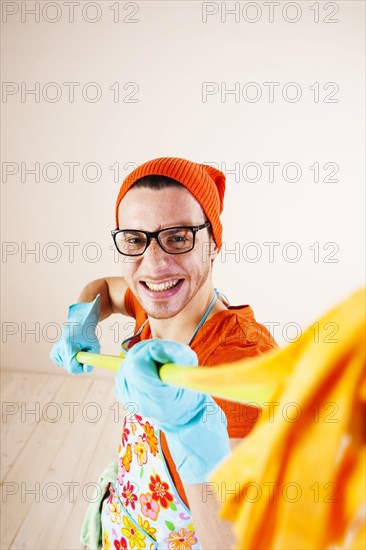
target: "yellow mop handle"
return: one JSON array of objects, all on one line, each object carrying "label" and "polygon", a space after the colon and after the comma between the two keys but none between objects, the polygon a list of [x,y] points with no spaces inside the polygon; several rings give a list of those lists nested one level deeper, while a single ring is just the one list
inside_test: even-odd
[{"label": "yellow mop handle", "polygon": [[[161,366],[159,373],[160,378],[164,383],[209,394],[219,398],[242,403],[259,403],[269,400],[276,388],[267,384],[238,384],[237,380],[224,381],[220,384],[210,382],[212,370],[223,375],[226,371],[226,365],[222,365],[208,369],[207,367],[201,367],[183,366],[172,363],[168,363]],[[124,357],[99,354],[87,352],[79,352],[76,356],[77,361],[80,363],[102,368],[117,372],[124,359]]]},{"label": "yellow mop handle", "polygon": [[120,366],[124,359],[123,357],[108,355],[99,354],[95,353],[81,351],[77,353],[76,358],[77,361],[82,364],[87,364],[91,366],[98,367],[117,372]]}]

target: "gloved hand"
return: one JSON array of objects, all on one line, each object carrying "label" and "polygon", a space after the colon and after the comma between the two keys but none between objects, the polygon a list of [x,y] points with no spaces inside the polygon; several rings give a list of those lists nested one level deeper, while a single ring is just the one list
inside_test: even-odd
[{"label": "gloved hand", "polygon": [[208,480],[208,476],[214,467],[230,453],[230,448],[225,415],[209,395],[168,385],[162,382],[158,374],[158,369],[161,364],[173,362],[182,365],[197,365],[197,356],[189,346],[175,342],[157,339],[138,342],[129,350],[116,376],[116,393],[118,400],[124,404],[128,402],[138,403],[138,413],[145,417],[152,418],[165,433],[173,459],[182,480],[188,483],[202,483]]},{"label": "gloved hand", "polygon": [[80,351],[88,351],[96,353],[100,353],[100,344],[96,335],[95,330],[100,317],[100,295],[98,294],[94,301],[90,302],[73,304],[69,306],[67,322],[62,331],[61,337],[54,345],[51,351],[50,356],[51,360],[58,366],[62,367],[72,374],[79,374],[85,372],[91,372],[94,367],[84,364],[79,363],[74,356]]}]

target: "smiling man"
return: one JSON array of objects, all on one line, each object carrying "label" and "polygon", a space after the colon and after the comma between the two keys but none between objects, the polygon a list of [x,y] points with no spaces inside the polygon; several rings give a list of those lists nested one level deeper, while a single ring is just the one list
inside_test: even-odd
[{"label": "smiling man", "polygon": [[[125,423],[119,450],[119,467],[117,480],[111,484],[102,509],[103,546],[180,549],[211,548],[230,548],[232,541],[229,528],[218,519],[213,501],[208,502],[206,481],[210,472],[229,452],[229,436],[232,445],[249,431],[257,416],[256,409],[164,385],[158,377],[159,364],[170,362],[208,366],[254,356],[271,349],[276,345],[265,327],[257,323],[249,306],[231,306],[213,286],[212,267],[222,245],[222,227],[220,219],[225,189],[225,175],[212,167],[182,159],[168,157],[149,161],[135,169],[123,182],[116,203],[116,229],[112,231],[114,243],[121,256],[122,277],[111,277],[90,282],[82,291],[78,303],[69,308],[69,320],[77,320],[81,327],[87,323],[94,325],[116,312],[136,319],[135,333],[121,344],[126,358],[116,378],[116,394],[121,403],[135,402],[139,408]],[[93,346],[81,337],[65,333],[51,355],[54,361],[74,373],[91,370],[75,362],[75,354],[81,349],[99,351],[98,344]]]},{"label": "smiling man", "polygon": [[[199,203],[187,188],[173,179],[156,175],[151,175],[139,179],[135,184],[132,176],[122,187],[117,201],[118,215],[117,224],[121,229],[113,232],[115,243],[120,253],[129,255],[122,259],[122,271],[125,283],[149,318],[150,329],[153,336],[188,343],[190,337],[215,294],[213,288],[211,274],[211,267],[218,248],[213,239],[211,225]],[[211,311],[211,315],[227,308],[218,300]],[[154,236],[135,230],[148,228],[154,229]],[[215,226],[218,240],[221,246],[221,232]],[[211,203],[218,197],[207,197]]]}]

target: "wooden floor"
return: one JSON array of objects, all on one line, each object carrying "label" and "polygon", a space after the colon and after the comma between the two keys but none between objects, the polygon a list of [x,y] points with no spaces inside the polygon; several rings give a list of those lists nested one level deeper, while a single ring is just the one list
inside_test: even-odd
[{"label": "wooden floor", "polygon": [[116,461],[123,418],[123,409],[116,401],[112,372],[111,379],[99,379],[89,375],[51,375],[4,371],[2,375],[1,408],[1,549],[74,550],[85,548],[79,539],[82,522],[87,506],[94,496],[95,484],[102,470],[111,462]]}]

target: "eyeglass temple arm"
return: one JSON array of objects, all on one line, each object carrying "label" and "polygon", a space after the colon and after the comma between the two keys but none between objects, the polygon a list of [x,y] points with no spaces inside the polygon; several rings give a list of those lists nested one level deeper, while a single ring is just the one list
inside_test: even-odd
[{"label": "eyeglass temple arm", "polygon": [[[159,375],[162,381],[167,384],[187,389],[209,394],[215,397],[237,402],[244,403],[263,402],[271,398],[277,388],[272,385],[253,384],[247,383],[244,385],[237,384],[237,380],[224,384],[211,383],[212,369],[219,370],[226,369],[225,365],[221,365],[208,369],[204,367],[195,367],[179,365],[172,363],[168,363],[161,366],[159,370]],[[80,352],[75,356],[79,363],[102,368],[116,372],[124,361],[123,357],[99,354],[88,352]]]}]

